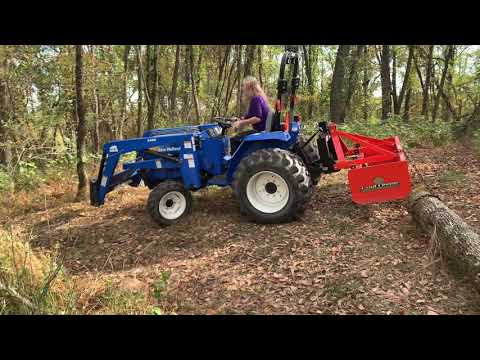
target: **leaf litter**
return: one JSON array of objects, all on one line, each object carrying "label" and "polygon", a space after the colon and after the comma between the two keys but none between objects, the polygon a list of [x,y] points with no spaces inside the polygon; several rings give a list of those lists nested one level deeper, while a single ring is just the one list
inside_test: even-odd
[{"label": "leaf litter", "polygon": [[[480,297],[468,283],[453,277],[443,265],[431,258],[428,236],[417,231],[403,202],[357,206],[351,202],[345,171],[323,177],[312,201],[301,220],[289,224],[261,225],[248,222],[241,215],[230,189],[204,189],[194,194],[193,212],[182,224],[161,228],[151,220],[144,210],[148,189],[124,187],[109,195],[106,204],[100,209],[85,203],[73,203],[75,183],[46,184],[38,194],[20,194],[14,208],[5,205],[13,200],[4,198],[0,224],[33,234],[32,245],[44,251],[52,251],[58,243],[69,251],[65,269],[80,281],[102,277],[114,278],[127,287],[144,291],[154,303],[152,294],[159,277],[168,270],[170,274],[163,301],[167,312],[183,314],[338,314],[480,314]],[[480,158],[462,145],[414,150],[410,154],[432,190],[480,232]],[[420,185],[418,176],[413,176],[415,184]]]}]

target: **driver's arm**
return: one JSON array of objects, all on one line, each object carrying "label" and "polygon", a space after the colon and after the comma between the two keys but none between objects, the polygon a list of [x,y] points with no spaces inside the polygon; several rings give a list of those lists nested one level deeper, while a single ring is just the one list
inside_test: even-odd
[{"label": "driver's arm", "polygon": [[240,124],[240,126],[251,125],[253,125],[258,123],[262,120],[259,117],[255,116],[252,117],[247,119],[244,119],[238,120]]},{"label": "driver's arm", "polygon": [[245,119],[241,119],[236,121],[236,123],[232,124],[234,128],[238,127],[242,127],[248,125],[253,125],[258,123],[261,122],[262,110],[261,103],[259,99],[257,98],[253,98],[250,104],[249,110],[247,114]]}]

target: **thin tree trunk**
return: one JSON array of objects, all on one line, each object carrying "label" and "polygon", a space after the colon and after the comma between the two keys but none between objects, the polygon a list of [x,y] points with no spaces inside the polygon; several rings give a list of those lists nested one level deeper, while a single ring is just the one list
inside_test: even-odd
[{"label": "thin tree trunk", "polygon": [[393,111],[395,115],[398,115],[400,111],[399,97],[397,91],[397,50],[395,46],[392,46],[392,80],[392,88],[391,93],[392,91],[393,105]]},{"label": "thin tree trunk", "polygon": [[394,108],[394,112],[397,116],[398,115],[400,114],[401,107],[404,100],[407,89],[411,89],[410,82],[410,78],[411,70],[414,54],[414,46],[409,46],[409,49],[407,63],[406,67],[405,74],[401,90],[398,98],[397,107]]},{"label": "thin tree trunk", "polygon": [[[149,96],[150,100],[148,104],[147,122],[147,126],[149,130],[153,129],[155,125],[154,120],[156,107],[157,93],[158,83],[157,68],[157,64],[159,49],[159,45],[154,45],[153,50],[153,56],[149,56],[150,63],[149,64],[149,68],[148,77],[150,81],[149,88]],[[148,45],[147,47],[147,54],[148,52]]]},{"label": "thin tree trunk", "polygon": [[391,57],[390,52],[390,45],[383,45],[380,58],[380,72],[381,78],[382,100],[382,115],[381,120],[384,121],[390,116],[392,109],[392,98],[391,89],[392,89],[390,77],[390,61]]},{"label": "thin tree trunk", "polygon": [[93,137],[94,149],[97,154],[100,152],[100,129],[99,125],[100,119],[100,103],[99,98],[98,91],[95,84],[94,93],[94,101],[95,115],[95,119]]},{"label": "thin tree trunk", "polygon": [[213,118],[217,113],[218,115],[220,101],[219,97],[219,93],[220,85],[222,78],[223,73],[224,75],[224,68],[226,65],[231,46],[227,46],[225,50],[225,52],[224,56],[220,58],[220,64],[219,62],[217,81],[215,88],[213,103],[212,109],[211,112],[211,118]]},{"label": "thin tree trunk", "polygon": [[196,91],[195,79],[194,58],[193,49],[193,45],[188,45],[189,58],[190,64],[190,79],[192,92],[192,96],[194,104],[194,108],[196,117],[196,121],[195,121],[198,125],[200,122],[200,118],[199,109]]},{"label": "thin tree trunk", "polygon": [[95,47],[91,45],[91,50],[93,66],[94,81],[93,88],[94,112],[95,116],[94,118],[93,141],[93,145],[95,153],[99,154],[100,150],[100,130],[99,126],[100,120],[100,101],[98,91],[98,76],[97,55],[95,51]]},{"label": "thin tree trunk", "polygon": [[368,122],[369,112],[369,108],[368,103],[369,99],[368,92],[370,80],[368,68],[368,46],[364,46],[366,47],[363,50],[363,79],[362,83],[363,93],[363,104],[362,108],[363,112],[363,119]]},{"label": "thin tree trunk", "polygon": [[176,99],[177,95],[178,77],[179,70],[180,56],[180,45],[176,45],[175,59],[174,72],[173,70],[172,81],[172,86],[170,96],[170,122],[173,122],[176,117]]},{"label": "thin tree trunk", "polygon": [[431,82],[432,68],[433,49],[434,47],[433,45],[429,45],[427,58],[426,71],[425,80],[423,86],[423,93],[422,110],[421,114],[423,115],[426,120],[428,120],[429,116],[429,98]]},{"label": "thin tree trunk", "polygon": [[131,45],[125,45],[123,57],[124,66],[124,70],[122,78],[122,100],[121,109],[120,124],[118,132],[118,138],[123,139],[123,131],[124,125],[126,121],[127,111],[127,92],[128,70],[128,58],[130,51]]},{"label": "thin tree trunk", "polygon": [[190,105],[190,91],[187,90],[190,88],[190,73],[189,68],[190,68],[189,64],[188,45],[183,47],[183,55],[182,57],[184,60],[182,64],[183,78],[185,86],[183,93],[182,100],[182,118],[190,120],[190,114],[191,110]]},{"label": "thin tree trunk", "polygon": [[88,181],[85,166],[85,150],[86,126],[83,93],[83,62],[82,45],[76,45],[75,79],[76,83],[76,115],[78,123],[77,130],[77,171],[79,180],[76,200],[80,201],[86,198],[87,192],[87,183]]},{"label": "thin tree trunk", "polygon": [[434,101],[434,107],[432,115],[432,122],[435,122],[436,120],[437,113],[440,100],[441,92],[443,91],[446,78],[451,60],[453,57],[454,49],[454,45],[449,45],[444,59],[444,66],[440,82]]},{"label": "thin tree trunk", "polygon": [[262,52],[263,46],[261,45],[260,44],[257,48],[257,54],[258,72],[258,76],[260,84],[260,85],[263,89],[263,57]]},{"label": "thin tree trunk", "polygon": [[241,76],[242,72],[242,45],[237,45],[237,82],[238,80],[237,87],[237,111],[236,111],[239,115],[241,112],[241,96],[242,98],[241,89],[241,84],[242,80]]},{"label": "thin tree trunk", "polygon": [[235,73],[233,80],[234,81],[230,81],[231,77],[233,73],[236,68],[235,62],[233,62],[230,68],[227,86],[227,92],[225,100],[224,111],[225,114],[228,114],[229,107],[230,101],[232,97],[234,88],[235,88],[235,84],[237,83],[237,79],[238,73]]},{"label": "thin tree trunk", "polygon": [[201,71],[202,60],[204,48],[204,46],[199,46],[198,49],[198,55],[196,69],[195,73],[196,75],[196,80],[195,84],[196,88],[196,94],[199,94],[200,89]]},{"label": "thin tree trunk", "polygon": [[137,51],[137,76],[138,80],[137,89],[138,93],[137,108],[137,137],[141,137],[144,131],[143,126],[143,83],[144,82],[143,77],[142,67],[141,60],[141,44]]},{"label": "thin tree trunk", "polygon": [[411,89],[410,85],[407,86],[409,86],[406,92],[405,99],[404,109],[404,113],[403,117],[406,122],[408,122],[410,119],[410,105],[411,93]]},{"label": "thin tree trunk", "polygon": [[303,45],[304,63],[305,73],[307,81],[307,87],[309,96],[307,108],[307,113],[308,119],[311,119],[313,115],[313,103],[314,89],[312,69],[311,62],[311,55],[312,51],[311,49],[312,45]]},{"label": "thin tree trunk", "polygon": [[6,125],[8,120],[8,112],[7,89],[7,57],[5,53],[5,48],[0,50],[0,164],[7,167],[10,165],[12,156],[8,137],[8,130]]}]

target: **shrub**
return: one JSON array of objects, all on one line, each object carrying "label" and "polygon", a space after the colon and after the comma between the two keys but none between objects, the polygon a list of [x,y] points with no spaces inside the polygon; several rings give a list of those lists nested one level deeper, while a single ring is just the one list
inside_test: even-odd
[{"label": "shrub", "polygon": [[[451,123],[440,121],[433,123],[430,121],[425,121],[421,118],[416,119],[406,122],[398,117],[392,117],[381,123],[379,119],[370,119],[367,121],[361,120],[351,121],[344,124],[338,125],[339,129],[349,132],[380,138],[385,138],[393,136],[398,136],[403,144],[406,148],[419,146],[426,147],[430,147],[439,146],[454,141],[453,128]],[[317,125],[313,123],[308,123],[303,125],[306,133],[311,135],[315,130]]]}]

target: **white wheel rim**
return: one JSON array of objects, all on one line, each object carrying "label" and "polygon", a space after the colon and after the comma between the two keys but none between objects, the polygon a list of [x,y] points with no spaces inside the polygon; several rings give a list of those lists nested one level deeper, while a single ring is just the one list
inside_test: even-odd
[{"label": "white wheel rim", "polygon": [[171,220],[178,219],[185,211],[187,206],[187,202],[185,196],[180,192],[176,191],[172,191],[167,193],[160,199],[159,206],[159,211],[160,215],[166,219]]},{"label": "white wheel rim", "polygon": [[246,195],[251,205],[258,210],[265,213],[274,213],[279,211],[285,207],[289,199],[289,189],[285,180],[279,174],[269,171],[262,171],[251,177],[247,184],[247,188]]}]

